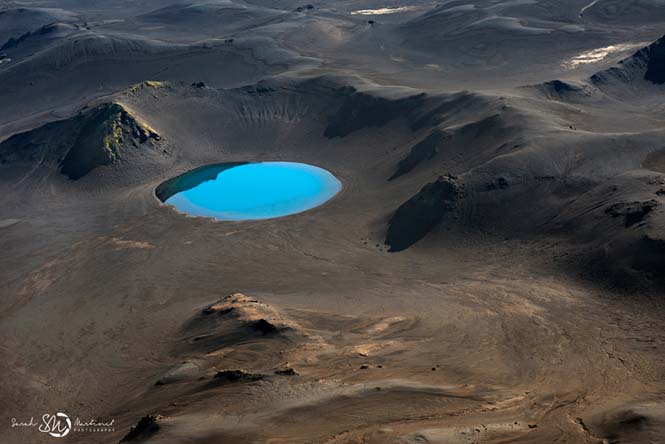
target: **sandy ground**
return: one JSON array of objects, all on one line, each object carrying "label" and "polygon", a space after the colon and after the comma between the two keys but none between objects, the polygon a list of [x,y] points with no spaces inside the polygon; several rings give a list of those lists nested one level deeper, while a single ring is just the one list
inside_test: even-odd
[{"label": "sandy ground", "polygon": [[[648,1],[482,2],[322,2],[318,3],[214,1],[172,5],[165,1],[66,2],[0,2],[0,39],[8,41],[0,56],[0,126],[0,372],[0,424],[4,443],[108,443],[120,441],[162,443],[665,443],[665,364],[662,299],[665,246],[664,86],[644,77],[664,68],[658,45],[633,55],[662,36],[665,5]],[[343,181],[343,192],[319,208],[285,218],[247,222],[222,222],[180,214],[155,198],[158,184],[192,168],[211,163],[261,160],[299,161],[323,167]],[[432,213],[418,192],[444,175],[453,175],[460,188],[453,207],[402,252],[389,252],[385,233],[397,222],[410,237],[420,215]],[[106,124],[94,111],[113,102],[131,117],[109,162],[93,135]],[[63,439],[20,423],[57,413],[112,425],[75,425]],[[62,174],[63,161],[89,166],[88,150],[97,156],[92,168],[75,181]],[[138,128],[160,135],[145,142],[130,134]],[[394,214],[407,201],[412,210]]]}]

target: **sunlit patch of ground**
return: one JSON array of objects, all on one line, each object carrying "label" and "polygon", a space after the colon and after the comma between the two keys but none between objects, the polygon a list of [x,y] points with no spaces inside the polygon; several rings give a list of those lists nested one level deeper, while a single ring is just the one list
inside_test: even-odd
[{"label": "sunlit patch of ground", "polygon": [[644,46],[643,42],[639,43],[613,45],[584,52],[568,60],[561,65],[569,69],[574,69],[583,65],[597,63],[602,61],[611,55],[635,49]]},{"label": "sunlit patch of ground", "polygon": [[352,15],[381,15],[392,14],[402,12],[406,12],[415,9],[414,7],[410,6],[406,6],[402,7],[392,7],[394,8],[389,7],[385,8],[371,9],[359,10],[351,12]]}]

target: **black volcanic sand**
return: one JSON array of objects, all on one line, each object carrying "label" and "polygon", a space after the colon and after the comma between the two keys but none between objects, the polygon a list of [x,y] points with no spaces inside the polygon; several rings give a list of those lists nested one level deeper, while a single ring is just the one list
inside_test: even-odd
[{"label": "black volcanic sand", "polygon": [[[1,5],[0,35],[11,42],[1,55],[0,106],[0,338],[2,443],[51,443],[55,439],[35,430],[11,426],[11,418],[39,420],[45,412],[66,412],[72,419],[115,419],[115,432],[72,432],[61,442],[242,443],[546,443],[659,442],[665,434],[663,298],[665,243],[663,150],[665,89],[659,81],[665,8],[655,2],[581,1],[405,3],[402,13],[366,16],[351,12],[387,7],[370,1],[301,4],[263,1],[172,5],[156,0],[128,3],[68,0]],[[319,164],[346,183],[338,198],[305,213],[272,220],[237,222],[185,217],[159,202],[174,191],[206,178],[196,173],[201,164],[225,166],[274,159]],[[624,44],[604,58],[571,67],[570,60],[587,51]]]}]

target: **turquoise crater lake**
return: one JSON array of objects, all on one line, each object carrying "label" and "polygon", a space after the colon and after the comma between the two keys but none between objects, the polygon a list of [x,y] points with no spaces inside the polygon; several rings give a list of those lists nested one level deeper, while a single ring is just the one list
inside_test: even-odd
[{"label": "turquoise crater lake", "polygon": [[157,197],[163,202],[187,214],[214,218],[221,220],[253,220],[274,218],[299,213],[323,204],[337,194],[342,188],[341,182],[330,173],[322,168],[301,163],[285,162],[260,162],[258,163],[229,163],[204,166],[162,183],[156,190]]}]

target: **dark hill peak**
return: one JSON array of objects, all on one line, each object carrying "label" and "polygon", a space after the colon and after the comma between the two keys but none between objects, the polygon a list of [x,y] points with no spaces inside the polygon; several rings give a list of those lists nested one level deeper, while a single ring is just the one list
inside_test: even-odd
[{"label": "dark hill peak", "polygon": [[161,136],[120,103],[110,102],[88,109],[71,118],[50,123],[36,129],[15,135],[0,144],[0,162],[5,163],[29,163],[36,159],[41,159],[44,163],[57,166],[61,172],[73,180],[81,178],[97,167],[111,164],[120,161],[128,150],[144,145],[149,146],[161,140]]}]

